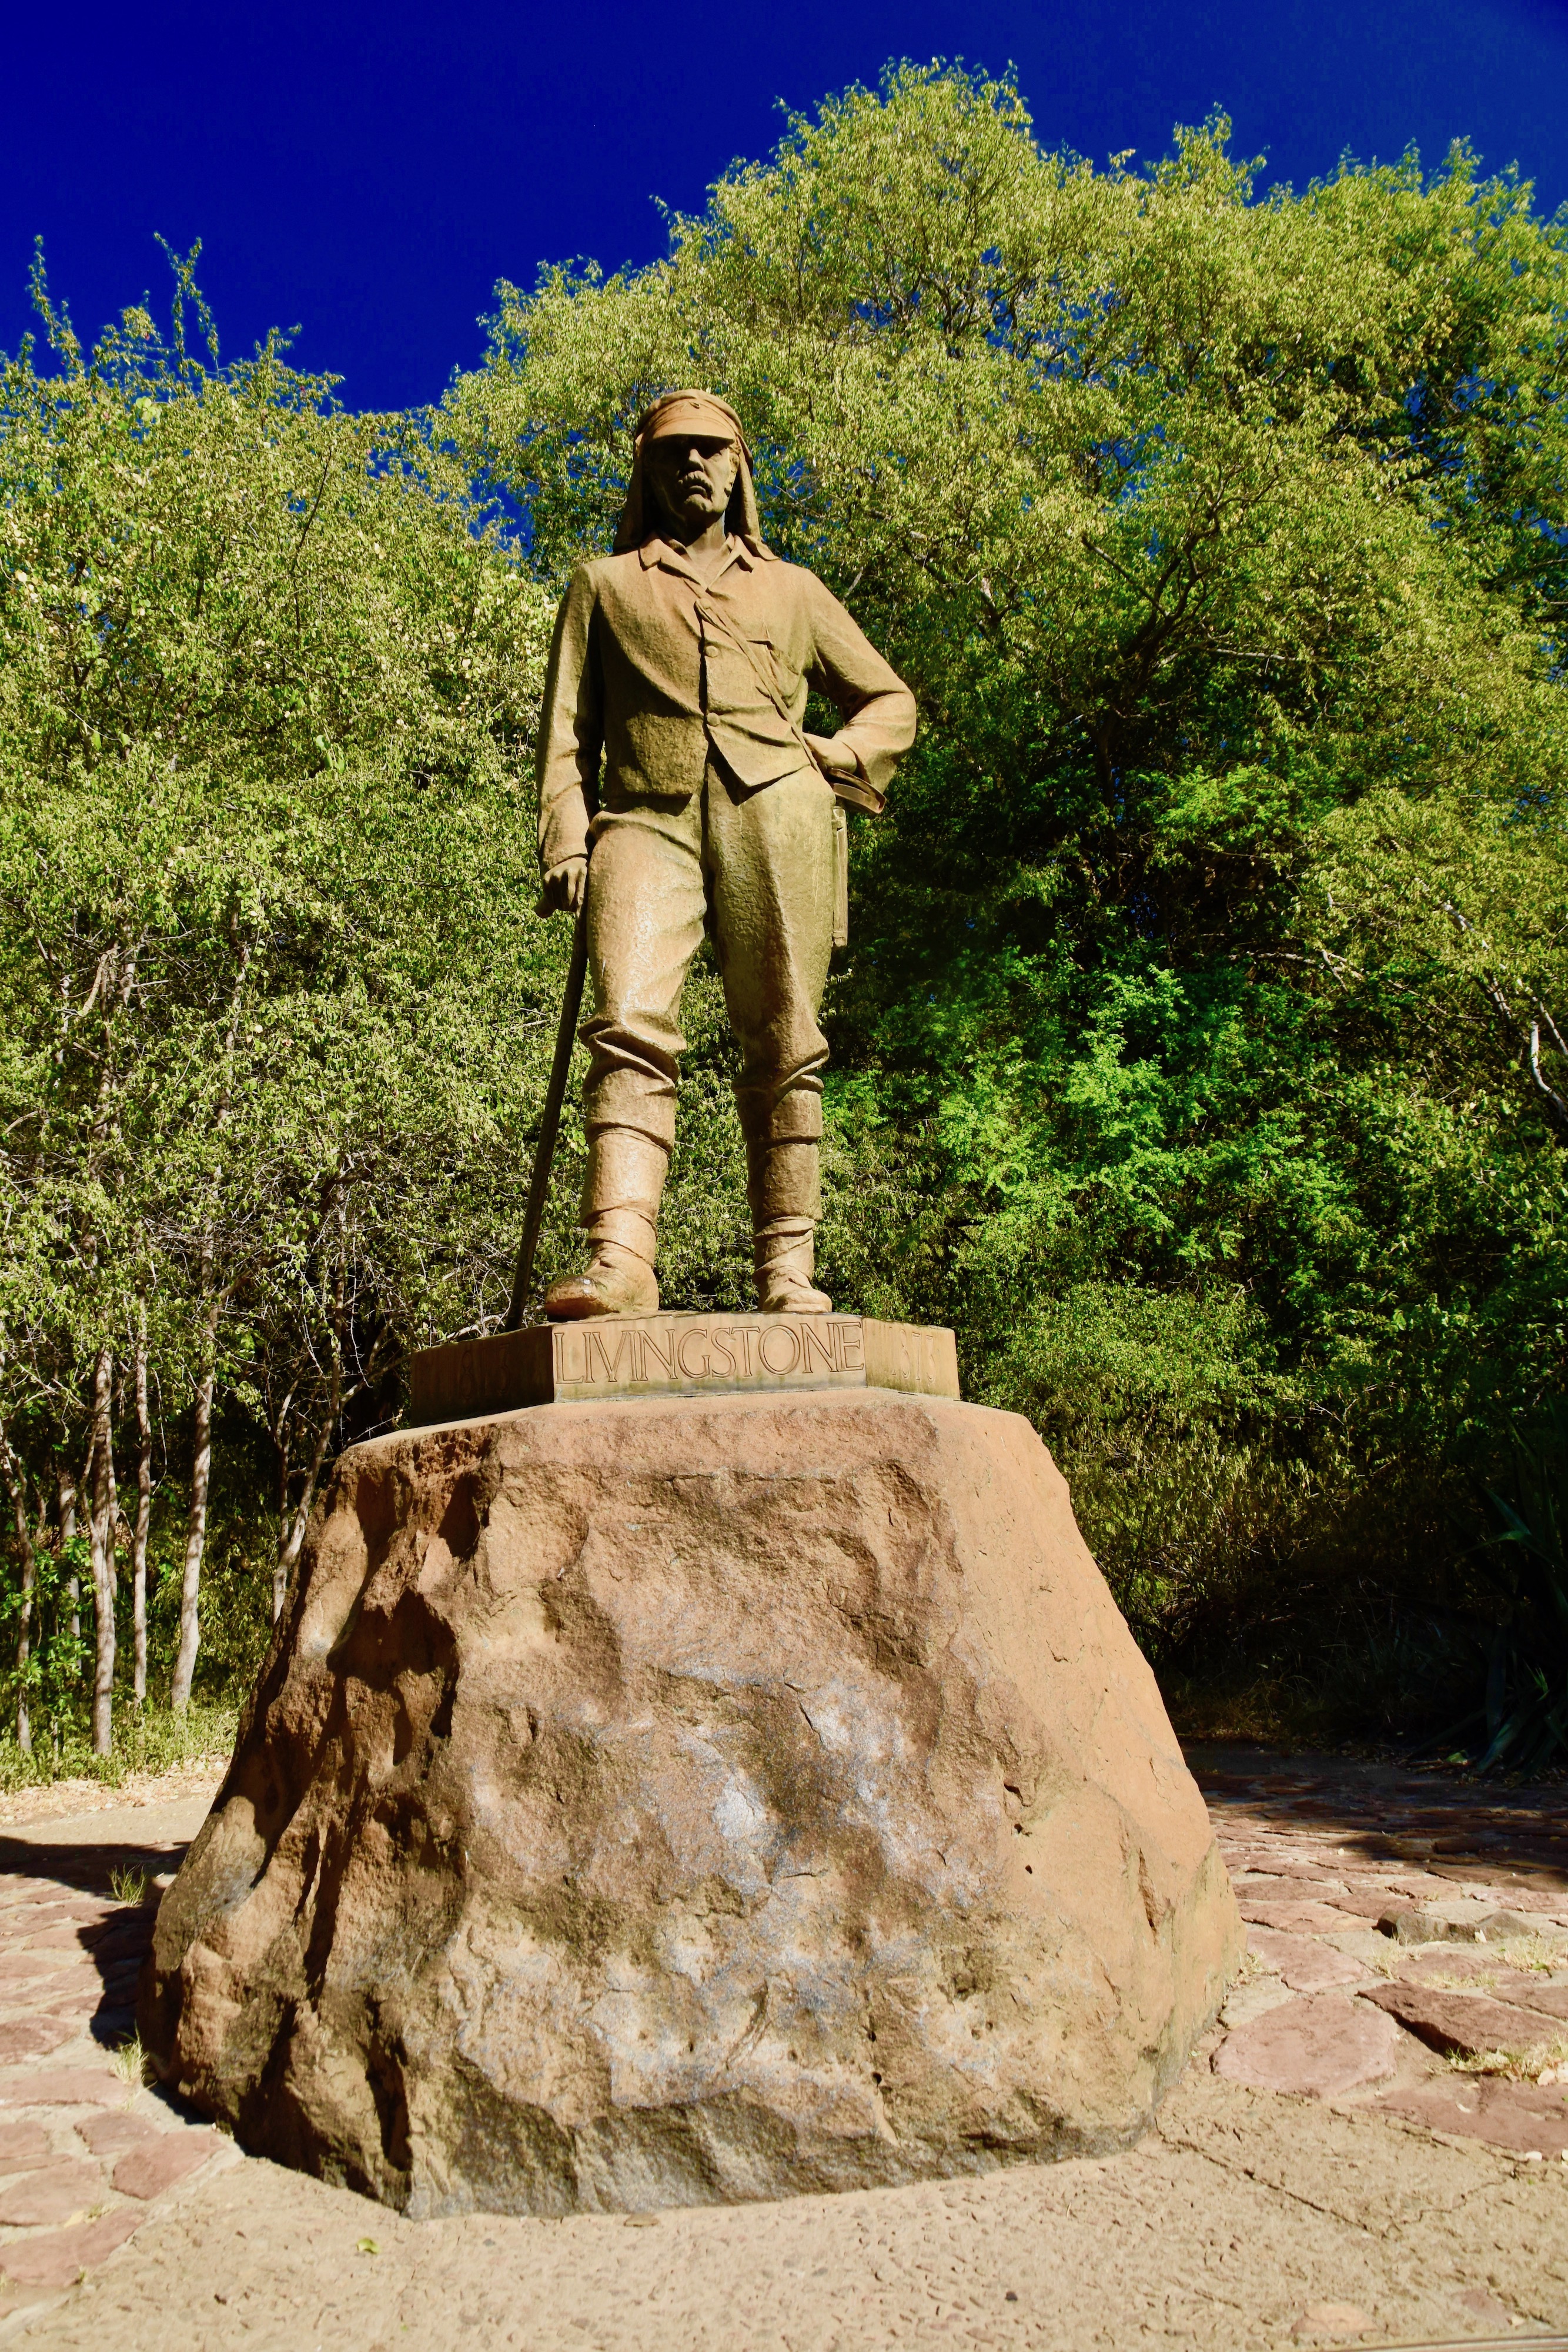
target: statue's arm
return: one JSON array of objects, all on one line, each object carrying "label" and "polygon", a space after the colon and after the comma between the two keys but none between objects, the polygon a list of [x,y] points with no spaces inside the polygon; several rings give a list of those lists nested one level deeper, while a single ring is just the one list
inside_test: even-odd
[{"label": "statue's arm", "polygon": [[591,804],[597,781],[602,739],[601,687],[592,641],[596,597],[591,571],[585,565],[575,571],[558,614],[541,709],[538,740],[538,850],[542,879],[540,910],[574,909],[580,901],[586,867]]},{"label": "statue's arm", "polygon": [[808,673],[811,686],[836,705],[845,721],[834,737],[820,740],[819,756],[827,772],[849,779],[852,788],[845,796],[872,808],[881,807],[898,761],[915,741],[917,719],[914,695],[873,646],[848,612],[814,576],[808,574],[813,656]]}]

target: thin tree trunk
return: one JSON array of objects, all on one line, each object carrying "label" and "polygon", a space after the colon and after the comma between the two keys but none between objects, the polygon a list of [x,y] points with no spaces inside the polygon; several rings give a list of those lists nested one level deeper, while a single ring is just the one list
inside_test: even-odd
[{"label": "thin tree trunk", "polygon": [[181,1601],[180,1638],[171,1691],[171,1706],[178,1713],[188,1707],[199,1643],[199,1599],[207,1519],[212,1454],[212,1409],[215,1380],[216,1334],[221,1303],[215,1292],[210,1295],[204,1308],[194,1405],[193,1470]]},{"label": "thin tree trunk", "polygon": [[301,1497],[293,1514],[283,1522],[273,1580],[273,1619],[276,1623],[282,1612],[290,1580],[299,1558],[323,1465],[337,1416],[339,1377],[335,1364],[331,1406],[319,1429]]},{"label": "thin tree trunk", "polygon": [[110,1598],[118,1600],[118,1549],[120,1521],[118,1486],[113,1456],[112,1426],[114,1398],[111,1380],[110,1402],[110,1434],[107,1455],[106,1534],[105,1553]]},{"label": "thin tree trunk", "polygon": [[89,1538],[95,1611],[95,1670],[92,1715],[93,1752],[105,1757],[112,1752],[112,1699],[116,1642],[114,1541],[115,1502],[112,1461],[112,1353],[106,1345],[100,1348],[95,1363],[92,1397],[93,1464],[89,1513]]},{"label": "thin tree trunk", "polygon": [[281,1498],[279,1547],[274,1572],[273,1617],[276,1624],[282,1612],[289,1581],[299,1559],[325,1457],[343,1404],[343,1368],[345,1345],[347,1271],[346,1211],[340,1184],[335,1189],[330,1219],[338,1239],[331,1290],[329,1326],[331,1365],[327,1407],[319,1432],[297,1510],[288,1518],[286,1489]]},{"label": "thin tree trunk", "polygon": [[[214,1234],[210,1223],[204,1234],[200,1259],[200,1290],[203,1305],[193,1418],[193,1475],[182,1586],[180,1638],[171,1691],[171,1706],[178,1714],[188,1708],[199,1643],[199,1601],[207,1519],[212,1450],[212,1409],[215,1380],[217,1330],[223,1301],[214,1284]],[[227,1092],[253,943],[236,940],[237,962],[224,1052],[224,1088],[214,1112],[214,1125],[220,1129],[226,1126],[230,1108]]]},{"label": "thin tree trunk", "polygon": [[284,1562],[290,1528],[289,1496],[292,1471],[289,1421],[295,1393],[292,1388],[286,1391],[279,1405],[269,1416],[269,1431],[277,1458],[277,1497],[278,1530],[273,1580],[273,1621],[276,1624],[281,1612],[283,1593],[287,1582]]},{"label": "thin tree trunk", "polygon": [[134,1392],[138,1441],[138,1502],[132,1549],[134,1675],[133,1691],[138,1708],[145,1702],[147,1673],[146,1609],[146,1572],[151,1516],[152,1438],[148,1399],[148,1349],[146,1303],[144,1298],[139,1301],[134,1368]]},{"label": "thin tree trunk", "polygon": [[[60,1543],[62,1553],[68,1549],[75,1536],[76,1512],[78,1496],[89,1489],[93,1460],[91,1440],[81,1479],[73,1478],[68,1470],[62,1469],[59,1475]],[[67,1591],[70,1602],[69,1629],[73,1643],[80,1639],[79,1579],[74,1571],[67,1577]]]},{"label": "thin tree trunk", "polygon": [[18,1746],[23,1754],[32,1754],[31,1729],[26,1691],[26,1671],[30,1658],[33,1602],[37,1572],[36,1550],[27,1523],[25,1476],[7,1441],[0,1434],[0,1462],[12,1507],[22,1575],[16,1659],[17,1676],[16,1728]]}]

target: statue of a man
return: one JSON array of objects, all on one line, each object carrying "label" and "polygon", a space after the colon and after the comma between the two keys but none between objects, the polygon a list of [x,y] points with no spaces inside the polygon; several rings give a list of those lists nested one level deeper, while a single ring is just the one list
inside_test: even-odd
[{"label": "statue of a man", "polygon": [[[681,391],[659,399],[642,417],[614,553],[578,567],[560,606],[550,659],[539,736],[539,842],[544,908],[585,912],[594,1008],[580,1032],[592,1056],[583,1092],[589,1153],[580,1220],[592,1245],[586,1271],[552,1286],[544,1303],[551,1319],[656,1311],[656,1222],[674,1129],[682,986],[706,925],[710,927],[730,1023],[742,1054],[736,1097],[747,1147],[758,1304],[763,1311],[829,1312],[831,1301],[813,1283],[825,1041],[817,1020],[834,938],[836,796],[874,810],[916,729],[914,698],[813,572],[778,559],[761,539],[748,448],[734,410],[705,391]],[[801,732],[810,688],[834,703],[845,722],[831,739]]]}]

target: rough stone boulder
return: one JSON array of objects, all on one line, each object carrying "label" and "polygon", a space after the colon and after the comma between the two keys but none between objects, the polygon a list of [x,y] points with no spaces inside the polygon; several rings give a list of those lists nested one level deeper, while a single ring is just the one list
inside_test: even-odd
[{"label": "rough stone boulder", "polygon": [[1151,1676],[1076,1528],[1065,1484],[1023,1419],[956,1402],[866,1391],[550,1406],[360,1444],[340,1463],[215,1805],[162,1906],[141,1999],[141,2031],[162,2074],[256,2152],[366,2190],[410,2211],[626,2210],[873,2186],[1114,2147],[1137,2135],[1220,2001],[1244,1936],[1223,1866]]}]

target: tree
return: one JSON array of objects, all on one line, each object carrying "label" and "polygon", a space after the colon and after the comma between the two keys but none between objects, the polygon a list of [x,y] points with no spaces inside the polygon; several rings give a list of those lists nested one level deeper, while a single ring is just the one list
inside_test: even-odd
[{"label": "tree", "polygon": [[[8,917],[0,954],[0,1078],[8,1253],[3,1387],[34,1416],[37,1446],[89,1442],[87,1502],[98,1632],[94,1744],[107,1750],[115,1661],[116,1364],[130,1362],[136,1417],[139,1576],[144,1576],[151,1494],[150,1389],[190,1401],[188,1499],[172,1704],[188,1704],[195,1668],[216,1397],[252,1399],[258,1354],[287,1406],[278,1556],[287,1571],[342,1414],[436,1318],[444,1283],[501,1285],[488,1219],[498,1138],[527,1115],[538,1001],[557,957],[525,911],[533,862],[517,783],[549,619],[448,457],[405,420],[345,416],[326,382],[289,371],[276,341],[228,368],[186,345],[194,257],[177,266],[173,333],[164,341],[137,308],[89,354],[37,285],[55,373],[26,352],[6,366],[0,406],[0,895]],[[287,1447],[308,1396],[303,1476]]]}]

